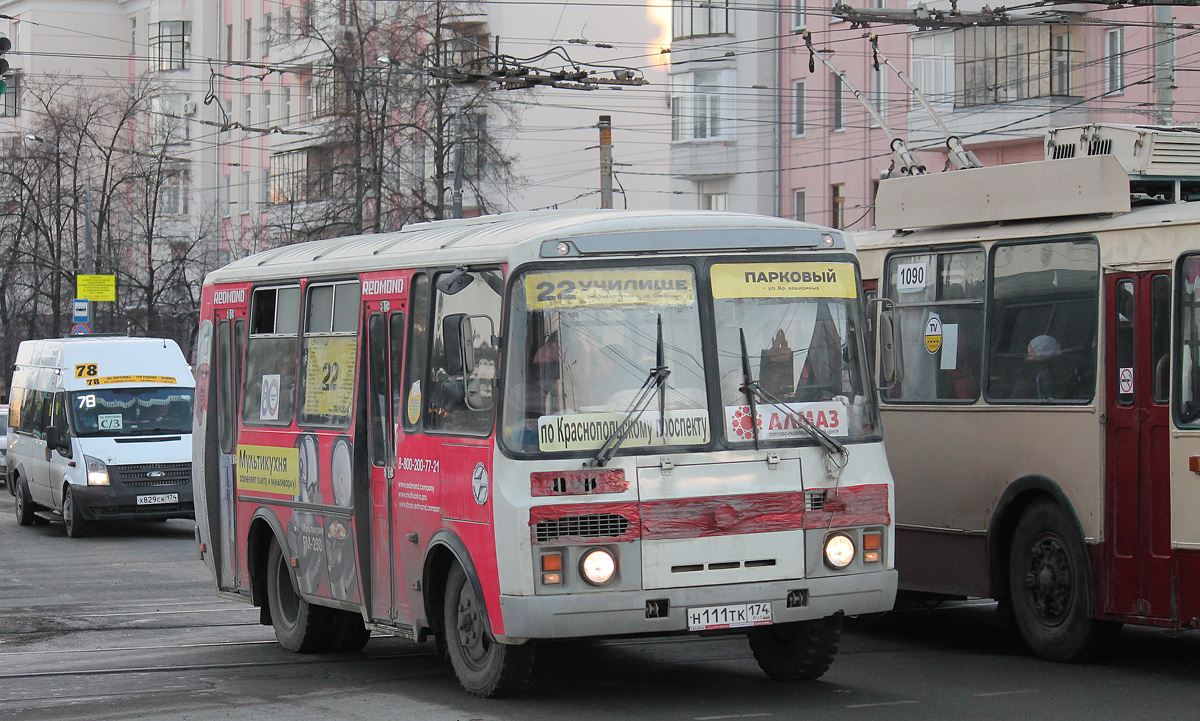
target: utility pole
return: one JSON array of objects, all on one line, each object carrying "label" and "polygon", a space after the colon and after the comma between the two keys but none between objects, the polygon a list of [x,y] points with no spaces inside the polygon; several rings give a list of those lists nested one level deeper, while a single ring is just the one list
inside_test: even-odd
[{"label": "utility pole", "polygon": [[85,178],[85,211],[84,234],[85,269],[87,274],[95,274],[94,252],[92,220],[92,199],[90,175]]},{"label": "utility pole", "polygon": [[599,147],[600,153],[600,165],[601,209],[613,209],[613,184],[612,171],[613,167],[612,144],[612,132],[611,115],[600,115],[598,124],[600,141]]},{"label": "utility pole", "polygon": [[1156,5],[1154,9],[1155,30],[1154,34],[1155,48],[1155,70],[1154,74],[1155,100],[1159,122],[1167,126],[1173,122],[1173,102],[1175,51],[1174,43],[1175,31],[1172,22],[1173,8],[1163,5]]},{"label": "utility pole", "polygon": [[455,147],[456,145],[452,197],[452,210],[453,218],[459,219],[463,218],[463,203],[462,182],[464,158],[463,146],[464,142],[464,114],[465,108],[460,107],[457,114],[455,130]]}]

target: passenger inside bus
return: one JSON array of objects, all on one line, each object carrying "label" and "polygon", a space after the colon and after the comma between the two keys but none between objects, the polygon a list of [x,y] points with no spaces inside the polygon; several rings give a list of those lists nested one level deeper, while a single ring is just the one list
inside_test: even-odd
[{"label": "passenger inside bus", "polygon": [[1053,336],[1043,334],[1035,337],[1029,341],[1025,358],[1026,363],[1022,378],[1013,387],[1013,398],[1030,398],[1045,399],[1070,397],[1071,375],[1070,369],[1064,365],[1061,346]]}]

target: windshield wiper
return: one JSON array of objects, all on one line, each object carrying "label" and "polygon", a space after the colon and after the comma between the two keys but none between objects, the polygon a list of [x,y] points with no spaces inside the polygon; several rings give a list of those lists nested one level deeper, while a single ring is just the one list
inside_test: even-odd
[{"label": "windshield wiper", "polygon": [[787,407],[785,402],[762,388],[758,381],[753,380],[750,374],[750,363],[745,341],[744,330],[739,329],[741,344],[744,383],[741,389],[748,399],[754,436],[757,450],[759,439],[755,401],[757,399],[769,404],[773,405],[799,426],[804,428],[830,456],[837,455],[847,456],[848,452],[845,445],[818,427],[804,415]]},{"label": "windshield wiper", "polygon": [[670,373],[665,360],[661,313],[658,318],[656,349],[656,366],[650,370],[637,394],[626,409],[623,419],[608,437],[595,456],[586,466],[596,468],[605,466],[627,437],[657,391],[659,399],[660,417],[660,437],[665,427],[665,382]]}]

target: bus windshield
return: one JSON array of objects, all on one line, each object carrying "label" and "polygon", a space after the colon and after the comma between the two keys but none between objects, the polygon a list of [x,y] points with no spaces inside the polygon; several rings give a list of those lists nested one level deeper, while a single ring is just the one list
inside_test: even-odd
[{"label": "bus windshield", "polygon": [[[857,302],[857,280],[852,263],[770,262],[715,264],[711,270],[722,409],[726,438],[732,444],[812,438],[811,434],[797,418],[799,413],[831,437],[852,438],[877,434],[876,406],[865,372],[860,335],[862,320]],[[754,413],[744,388],[746,371],[764,395],[754,398]]]},{"label": "bus windshield", "polygon": [[[703,445],[710,440],[695,272],[687,266],[611,267],[584,269],[552,269],[528,272],[516,280],[512,318],[514,362],[508,363],[504,427],[506,445],[519,452],[597,451],[612,437],[627,418],[632,422],[621,444],[623,448]],[[649,397],[643,391],[658,363],[659,351],[668,374],[664,384]]]},{"label": "bus windshield", "polygon": [[152,387],[152,388],[91,389],[72,393],[70,399],[70,423],[76,435],[81,437],[98,436],[117,436],[191,433],[193,398],[193,388]]}]

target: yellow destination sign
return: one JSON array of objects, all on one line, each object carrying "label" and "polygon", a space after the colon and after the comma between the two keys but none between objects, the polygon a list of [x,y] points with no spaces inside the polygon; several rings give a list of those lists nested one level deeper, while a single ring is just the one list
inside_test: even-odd
[{"label": "yellow destination sign", "polygon": [[299,495],[299,449],[294,447],[274,447],[238,444],[237,449],[237,486],[240,491],[283,494],[295,497]]},{"label": "yellow destination sign", "polygon": [[116,300],[116,286],[115,275],[77,275],[77,285],[76,298],[94,301],[107,301],[111,302]]},{"label": "yellow destination sign", "polygon": [[335,337],[331,338],[309,338],[307,346],[305,396],[304,410],[307,415],[349,416],[353,397],[357,337]]},{"label": "yellow destination sign", "polygon": [[857,286],[853,264],[846,263],[782,262],[777,263],[729,264],[713,265],[711,273],[714,298],[773,298],[796,297],[857,298]]},{"label": "yellow destination sign", "polygon": [[611,268],[581,271],[551,271],[531,273],[525,276],[526,303],[530,310],[542,310],[588,306],[636,305],[688,305],[695,301],[694,277],[690,271],[673,269],[649,270]]}]

